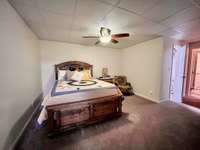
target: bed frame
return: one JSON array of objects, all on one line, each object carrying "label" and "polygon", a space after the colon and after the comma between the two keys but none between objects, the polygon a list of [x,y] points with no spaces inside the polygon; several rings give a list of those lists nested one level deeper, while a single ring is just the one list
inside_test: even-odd
[{"label": "bed frame", "polygon": [[[104,89],[104,92],[102,92],[95,91],[95,98],[89,99],[91,98],[86,98],[80,101],[76,101],[76,96],[81,96],[79,95],[79,91],[73,98],[72,96],[72,101],[66,101],[68,102],[62,104],[56,105],[47,106],[46,108],[48,115],[48,120],[49,136],[51,136],[61,132],[73,129],[82,126],[84,126],[98,122],[111,119],[112,118],[120,117],[122,113],[122,106],[123,96],[119,89],[117,88],[109,91],[109,95],[105,96],[105,94],[103,93],[108,93],[108,89]],[[55,65],[55,71],[56,79],[58,79],[58,70],[79,70],[90,69],[92,75],[93,67],[93,66],[87,63],[76,61],[71,61]],[[90,91],[85,91],[87,96],[88,96],[92,95]]]}]

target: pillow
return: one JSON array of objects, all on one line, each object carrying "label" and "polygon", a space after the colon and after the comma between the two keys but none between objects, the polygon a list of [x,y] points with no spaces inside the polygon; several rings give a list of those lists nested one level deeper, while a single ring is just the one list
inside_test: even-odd
[{"label": "pillow", "polygon": [[58,70],[58,80],[66,80],[66,70]]},{"label": "pillow", "polygon": [[66,74],[67,80],[70,80],[73,75],[75,72],[75,71],[66,70]]},{"label": "pillow", "polygon": [[90,80],[91,79],[91,75],[90,70],[83,70],[82,73],[83,73],[82,80]]},{"label": "pillow", "polygon": [[71,78],[71,80],[74,80],[80,82],[82,79],[83,73],[78,71],[75,71]]}]

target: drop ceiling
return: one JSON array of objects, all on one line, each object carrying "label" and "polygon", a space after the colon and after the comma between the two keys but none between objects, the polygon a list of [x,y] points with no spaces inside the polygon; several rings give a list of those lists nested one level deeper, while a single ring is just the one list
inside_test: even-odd
[{"label": "drop ceiling", "polygon": [[110,43],[106,45],[99,45],[114,48],[124,48],[149,40],[153,39],[160,36],[164,36],[179,40],[195,41],[200,40],[200,0],[8,0],[11,4],[25,21],[28,25],[39,38],[39,39],[44,40],[67,42],[88,45],[94,45],[96,39],[82,39],[83,35],[97,35],[101,26],[107,27],[111,29],[113,33],[128,32],[132,35],[128,38],[120,39],[118,44],[114,44]]}]

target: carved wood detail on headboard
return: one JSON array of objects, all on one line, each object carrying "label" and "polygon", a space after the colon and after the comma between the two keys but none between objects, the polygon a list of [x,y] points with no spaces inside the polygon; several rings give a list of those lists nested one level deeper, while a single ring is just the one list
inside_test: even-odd
[{"label": "carved wood detail on headboard", "polygon": [[68,61],[66,62],[65,62],[55,65],[55,76],[57,81],[58,79],[58,70],[72,70],[70,71],[79,70],[77,71],[86,70],[91,70],[91,74],[93,77],[93,65],[88,64],[88,63],[77,61]]}]

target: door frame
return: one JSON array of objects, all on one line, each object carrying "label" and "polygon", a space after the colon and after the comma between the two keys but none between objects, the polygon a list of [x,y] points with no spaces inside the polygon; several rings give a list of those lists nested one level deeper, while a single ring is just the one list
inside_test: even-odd
[{"label": "door frame", "polygon": [[180,60],[183,60],[183,67],[182,65],[183,69],[181,75],[181,79],[182,77],[181,81],[182,83],[180,84],[182,84],[180,88],[181,88],[180,98],[179,102],[182,102],[183,92],[184,83],[185,77],[184,79],[185,74],[184,76],[185,72],[185,65],[186,61],[185,57],[186,59],[187,47],[187,43],[184,41],[180,41],[178,42],[177,42],[172,45],[171,54],[171,62],[170,77],[169,92],[169,99],[172,100],[174,99],[172,99],[172,95],[173,93],[171,92],[174,92],[172,88],[172,82],[173,82],[172,78],[174,66],[173,63],[174,65],[174,59],[175,55],[174,52],[176,53],[177,50],[180,50],[175,48],[177,47],[175,46],[181,47],[185,47],[184,50],[184,55],[183,59]]},{"label": "door frame", "polygon": [[188,44],[186,51],[185,60],[184,76],[183,89],[183,96],[190,96],[191,94],[191,86],[190,82],[191,84],[192,70],[192,54],[195,49],[200,48],[200,41],[196,42],[193,42]]}]

